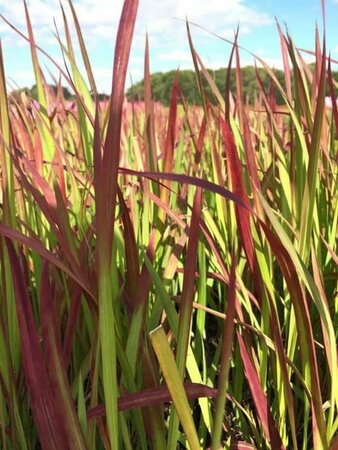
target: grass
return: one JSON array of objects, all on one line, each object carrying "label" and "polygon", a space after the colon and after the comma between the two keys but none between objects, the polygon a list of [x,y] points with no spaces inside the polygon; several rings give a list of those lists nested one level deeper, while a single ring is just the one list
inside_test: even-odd
[{"label": "grass", "polygon": [[[338,225],[338,113],[330,58],[326,56],[325,39],[315,35],[315,67],[310,71],[289,35],[279,29],[286,89],[280,85],[272,70],[261,61],[271,80],[271,90],[265,92],[257,71],[257,98],[253,106],[243,100],[239,49],[235,38],[228,64],[236,67],[236,92],[230,92],[230,79],[225,80],[224,92],[220,93],[194,48],[188,25],[188,38],[203,106],[188,105],[180,95],[179,72],[174,81],[169,109],[154,103],[151,98],[149,44],[146,38],[144,73],[144,103],[124,103],[124,87],[138,1],[125,0],[116,41],[112,90],[109,104],[101,105],[74,5],[69,3],[86,73],[80,74],[74,52],[69,19],[64,12],[65,42],[56,34],[64,58],[65,68],[53,62],[62,79],[76,95],[75,105],[65,102],[60,80],[54,93],[39,66],[40,48],[36,45],[25,1],[28,36],[16,30],[30,45],[38,96],[38,100],[6,93],[5,62],[0,52],[1,221],[0,226],[0,448],[5,449],[164,449],[189,448],[334,450],[337,446],[337,415]],[[212,105],[203,89],[203,77],[210,86],[218,105]],[[330,111],[324,103],[328,91],[334,104]],[[275,105],[276,91],[283,97],[283,105]]]}]

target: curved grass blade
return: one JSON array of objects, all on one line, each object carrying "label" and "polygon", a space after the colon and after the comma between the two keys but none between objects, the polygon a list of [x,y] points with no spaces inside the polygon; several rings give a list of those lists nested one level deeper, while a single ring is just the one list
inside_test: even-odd
[{"label": "curved grass blade", "polygon": [[240,197],[224,187],[206,180],[188,175],[171,173],[157,172],[149,172],[135,171],[127,168],[121,167],[118,169],[123,173],[125,173],[138,176],[142,176],[149,179],[154,179],[158,180],[161,179],[180,182],[202,188],[218,194],[228,199],[233,201],[239,205],[246,209],[252,209]]}]

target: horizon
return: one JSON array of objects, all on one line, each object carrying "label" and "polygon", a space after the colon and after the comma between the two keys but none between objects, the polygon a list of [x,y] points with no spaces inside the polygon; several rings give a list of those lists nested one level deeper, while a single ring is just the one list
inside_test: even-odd
[{"label": "horizon", "polygon": [[[214,70],[227,67],[231,46],[221,38],[232,41],[239,24],[238,44],[249,52],[241,50],[241,66],[254,65],[254,59],[248,52],[255,54],[273,68],[283,69],[276,19],[285,32],[285,25],[297,48],[314,50],[315,30],[317,22],[321,39],[323,34],[321,0],[298,1],[294,4],[289,0],[263,0],[259,2],[250,0],[227,0],[223,5],[217,0],[164,0],[159,4],[152,4],[151,0],[140,0],[140,8],[135,29],[126,88],[133,82],[134,84],[143,79],[145,36],[147,31],[149,36],[151,73],[182,69],[193,69],[193,65],[186,33],[185,16],[190,23],[194,46],[206,67]],[[78,0],[73,2],[80,24],[99,91],[106,94],[110,93],[116,31],[122,7],[123,0],[116,0],[113,5],[105,5],[103,0]],[[11,29],[5,22],[0,21],[0,36],[3,49],[6,79],[9,89],[31,87],[35,82],[28,44]],[[63,68],[62,55],[53,28],[54,17],[62,40],[64,36],[61,11],[57,0],[53,0],[47,3],[42,0],[32,0],[27,2],[37,45],[41,45]],[[327,51],[334,60],[338,60],[338,40],[335,33],[338,16],[338,0],[326,0],[326,29]],[[13,0],[9,3],[5,0],[0,0],[0,13],[12,24],[26,34],[26,29],[23,4],[22,0]],[[46,74],[50,71],[57,80],[59,75],[40,53],[39,55],[40,65]],[[64,6],[74,43],[77,41],[68,4]],[[77,62],[81,69],[79,47],[75,45]],[[309,62],[314,59],[303,52],[304,59]],[[337,71],[337,63],[334,63],[332,69]],[[298,25],[301,16],[303,25]],[[48,82],[52,81],[52,77],[47,77]]]}]

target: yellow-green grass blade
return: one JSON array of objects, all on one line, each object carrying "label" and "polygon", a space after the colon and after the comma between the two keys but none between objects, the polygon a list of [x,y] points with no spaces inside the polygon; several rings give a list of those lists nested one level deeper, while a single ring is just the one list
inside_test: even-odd
[{"label": "yellow-green grass blade", "polygon": [[337,356],[334,329],[329,309],[321,297],[318,289],[313,279],[300,258],[294,246],[277,219],[273,211],[260,193],[258,191],[258,194],[262,202],[264,209],[276,232],[291,258],[302,281],[306,286],[319,313],[329,340],[331,352],[330,355],[332,371],[332,384],[331,389],[333,394],[334,402],[333,408],[338,408],[338,379]]},{"label": "yellow-green grass blade", "polygon": [[[304,293],[301,293],[302,289],[298,279],[289,274],[295,270],[300,279],[307,287],[318,310],[330,340],[331,354],[327,356],[331,359],[332,363],[336,364],[337,358],[333,343],[334,339],[333,327],[328,309],[325,303],[320,297],[319,291],[292,244],[275,217],[262,196],[261,199],[264,208],[273,226],[280,237],[281,243],[277,245],[277,241],[270,234],[271,232],[264,225],[264,230],[266,235],[269,239],[271,246],[275,247],[274,251],[282,266],[283,273],[286,278],[295,310],[298,337],[301,343],[303,366],[304,374],[312,395],[313,421],[314,444],[323,449],[327,448],[326,425],[324,421],[321,400],[321,393],[319,385],[317,361],[314,350],[313,333],[308,315],[307,306],[304,302]],[[333,394],[334,402],[331,407],[336,409],[337,394]],[[336,382],[334,377],[331,383],[331,389],[336,388]],[[283,255],[279,253],[284,246]],[[305,403],[305,418],[307,413]],[[293,270],[291,264],[295,264]],[[336,373],[336,365],[334,370]]]},{"label": "yellow-green grass blade", "polygon": [[69,4],[72,14],[80,47],[82,57],[85,67],[86,72],[89,80],[90,86],[96,100],[98,94],[95,79],[92,70],[85,44],[82,31],[77,17],[75,9],[71,0],[67,3]]},{"label": "yellow-green grass blade", "polygon": [[38,102],[40,106],[41,120],[37,121],[37,125],[42,139],[44,159],[50,163],[53,159],[55,149],[51,138],[49,134],[46,130],[46,126],[49,125],[47,96],[44,87],[44,81],[42,72],[39,63],[36,45],[26,0],[24,0],[25,15],[30,45],[31,55],[37,91]]},{"label": "yellow-green grass blade", "polygon": [[76,63],[74,51],[66,16],[63,11],[64,28],[65,28],[67,43],[67,48],[62,44],[60,38],[58,38],[62,52],[66,56],[70,63],[73,76],[73,82],[77,97],[77,104],[79,116],[79,120],[83,150],[85,157],[85,161],[88,167],[92,165],[92,154],[93,132],[91,125],[91,120],[87,115],[88,112],[92,117],[94,113],[94,104],[84,79]]},{"label": "yellow-green grass blade", "polygon": [[197,433],[193,420],[190,407],[180,374],[166,336],[161,325],[157,328],[150,332],[150,338],[157,357],[166,383],[172,398],[173,403],[190,446],[191,450],[196,450],[200,449],[199,439]]},{"label": "yellow-green grass blade", "polygon": [[306,264],[309,258],[310,248],[310,241],[313,225],[313,218],[315,210],[316,194],[319,180],[318,179],[318,169],[320,153],[320,149],[325,101],[326,77],[326,68],[325,45],[324,41],[324,49],[321,62],[320,75],[313,128],[311,138],[311,146],[309,150],[309,163],[303,198],[300,231],[300,256],[305,263]]},{"label": "yellow-green grass blade", "polygon": [[[19,372],[21,356],[20,338],[17,315],[17,310],[9,256],[5,243],[5,239],[1,235],[0,250],[1,296],[0,309],[3,320],[1,328],[2,339],[1,339],[6,362],[2,368],[4,379],[4,385],[10,398],[14,411],[11,418],[13,422],[11,425],[18,434],[18,440],[23,441],[21,419],[19,414],[17,414],[17,395],[16,388],[12,374]],[[10,122],[6,84],[5,77],[5,70],[2,49],[2,44],[0,40],[0,133],[1,169],[2,175],[1,179],[2,207],[1,221],[5,226],[12,227],[16,227],[15,211],[14,170],[10,155],[10,151],[12,146]],[[6,425],[7,420],[4,420],[2,427]]]},{"label": "yellow-green grass blade", "polygon": [[[177,367],[183,381],[186,368],[186,358],[190,340],[192,316],[193,308],[195,275],[196,265],[199,228],[199,223],[201,211],[202,195],[201,189],[197,187],[195,194],[191,221],[189,231],[189,240],[184,271],[184,277],[180,305],[177,341],[177,350],[176,355]],[[174,411],[170,419],[168,444],[169,448],[173,448],[177,440],[178,432],[178,421]]]}]

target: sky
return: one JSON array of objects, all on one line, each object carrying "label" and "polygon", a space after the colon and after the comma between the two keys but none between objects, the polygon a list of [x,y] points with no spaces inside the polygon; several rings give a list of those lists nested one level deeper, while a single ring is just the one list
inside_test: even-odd
[{"label": "sky", "polygon": [[[235,29],[239,26],[239,44],[247,50],[241,52],[241,66],[253,64],[254,60],[249,52],[253,53],[266,61],[271,67],[282,68],[280,45],[276,23],[276,18],[283,29],[287,29],[297,47],[310,50],[314,50],[315,30],[317,23],[321,34],[323,30],[321,0],[140,0],[130,59],[127,85],[143,79],[143,70],[145,35],[149,34],[151,72],[193,68],[186,32],[185,19],[196,25],[190,25],[195,47],[206,67],[214,69],[227,66],[231,45],[221,38],[233,40]],[[115,38],[123,0],[73,0],[84,37],[99,91],[107,93],[111,92],[111,83]],[[4,21],[0,19],[0,36],[4,57],[6,78],[9,89],[34,85],[34,79],[28,44],[11,29]],[[61,36],[63,36],[63,23],[59,4],[59,0],[27,0],[28,6],[37,44],[44,48],[58,63],[63,64],[60,46],[55,36],[55,23]],[[333,58],[338,59],[338,0],[326,0],[326,30],[327,46]],[[0,0],[0,14],[26,34],[26,27],[23,0]],[[58,78],[58,71],[41,57],[40,63],[44,71]],[[67,1],[62,0],[70,25],[72,20]],[[75,30],[72,26],[72,36],[76,42]],[[334,64],[333,69],[338,71],[338,65]]]}]

